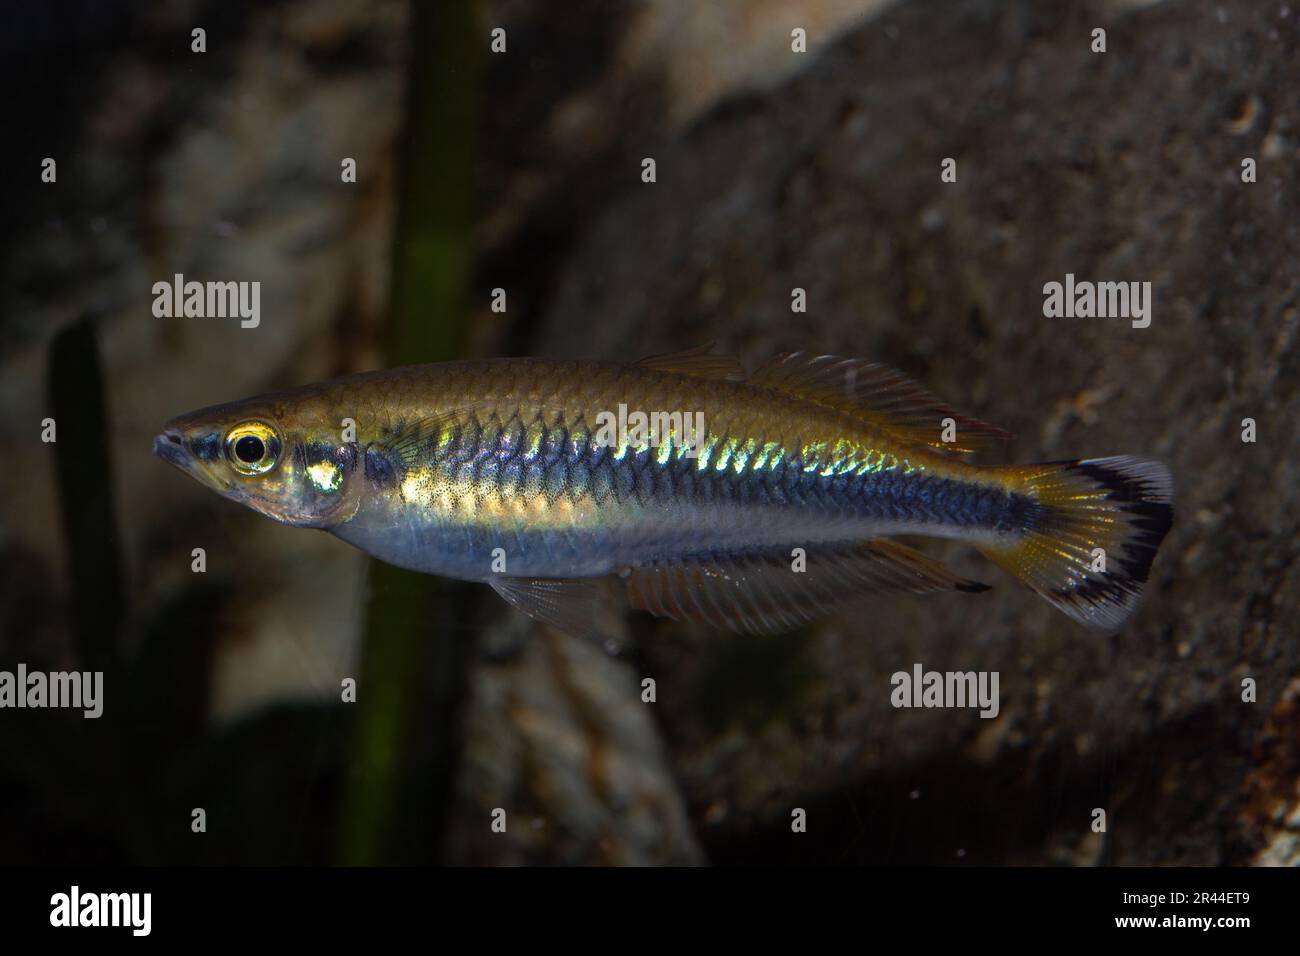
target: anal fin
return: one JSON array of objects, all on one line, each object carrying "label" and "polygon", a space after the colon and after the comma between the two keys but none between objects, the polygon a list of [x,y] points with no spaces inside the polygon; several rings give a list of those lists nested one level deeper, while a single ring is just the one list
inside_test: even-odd
[{"label": "anal fin", "polygon": [[869,541],[807,548],[807,569],[794,572],[788,551],[758,553],[740,556],[706,554],[679,561],[658,563],[630,570],[624,577],[630,603],[635,608],[678,621],[694,621],[743,632],[770,632],[790,629],[830,614],[864,595],[884,591],[920,593],[987,590],[989,586],[959,577],[931,558],[894,541],[875,539]]}]

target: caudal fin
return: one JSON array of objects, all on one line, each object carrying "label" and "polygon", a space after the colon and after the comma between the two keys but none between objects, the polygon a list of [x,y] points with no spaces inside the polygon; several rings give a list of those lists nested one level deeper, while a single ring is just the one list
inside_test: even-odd
[{"label": "caudal fin", "polygon": [[1075,461],[1055,462],[1001,469],[1030,500],[1021,534],[1010,534],[1001,542],[981,546],[984,554],[1071,617],[1089,627],[1107,631],[1117,631],[1135,609],[1155,555],[1172,522],[1172,477],[1163,463],[1126,456]]}]

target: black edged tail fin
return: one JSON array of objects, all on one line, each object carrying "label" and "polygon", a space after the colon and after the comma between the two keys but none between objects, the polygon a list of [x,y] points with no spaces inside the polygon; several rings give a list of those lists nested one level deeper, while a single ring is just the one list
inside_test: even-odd
[{"label": "black edged tail fin", "polygon": [[1002,541],[981,546],[983,553],[1065,613],[1090,628],[1112,632],[1119,629],[1135,609],[1158,549],[1172,523],[1172,478],[1167,467],[1158,462],[1127,456],[1090,459],[998,469],[1032,501],[1023,529]]}]

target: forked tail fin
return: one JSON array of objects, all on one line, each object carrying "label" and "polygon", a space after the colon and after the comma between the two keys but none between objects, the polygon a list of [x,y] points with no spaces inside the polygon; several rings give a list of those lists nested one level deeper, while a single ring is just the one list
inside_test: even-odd
[{"label": "forked tail fin", "polygon": [[1135,609],[1155,555],[1172,522],[1172,477],[1163,463],[1131,457],[1121,456],[1087,460],[1056,462],[1000,469],[1033,502],[1020,535],[1008,535],[1003,542],[981,545],[984,554],[1071,617],[1089,627],[1107,631],[1117,631]]}]

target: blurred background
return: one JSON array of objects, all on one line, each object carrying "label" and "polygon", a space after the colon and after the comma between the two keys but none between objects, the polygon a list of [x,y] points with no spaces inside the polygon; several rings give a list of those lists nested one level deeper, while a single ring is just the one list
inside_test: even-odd
[{"label": "blurred background", "polygon": [[[1300,589],[1297,319],[1300,187],[1300,9],[1281,3],[982,0],[634,0],[23,2],[8,6],[0,46],[11,134],[0,157],[7,186],[0,292],[0,668],[104,670],[105,713],[0,710],[0,863],[693,864],[707,863],[1300,864]],[[534,354],[631,360],[712,340],[748,365],[799,348],[889,361],[963,410],[1016,432],[1005,461],[1138,453],[1170,462],[1178,490],[1176,523],[1155,566],[1145,605],[1122,636],[1095,637],[963,551],[953,559],[996,589],[974,600],[876,599],[852,616],[776,638],[730,637],[610,611],[601,642],[572,639],[527,622],[483,589],[381,567],[330,536],[278,526],[214,495],[149,455],[162,421],[200,406],[359,370],[457,357]],[[891,708],[889,674],[912,667],[1001,672],[1001,716]],[[1153,324],[1043,318],[1041,287],[1065,275],[1153,283]],[[151,285],[173,277],[261,281],[261,323],[153,317]],[[808,312],[791,313],[791,288],[807,290]],[[944,157],[957,159],[957,183],[939,182]],[[808,811],[807,833],[790,832],[794,807]],[[43,158],[57,159],[57,182],[40,181]],[[357,703],[339,700],[344,679],[358,680]],[[44,418],[56,418],[58,442],[41,443]],[[1259,441],[1242,443],[1242,419],[1255,419]],[[657,703],[641,702],[643,678],[657,681]],[[1245,157],[1258,162],[1257,183],[1240,179]],[[1094,807],[1107,809],[1107,832],[1092,831]]]}]

